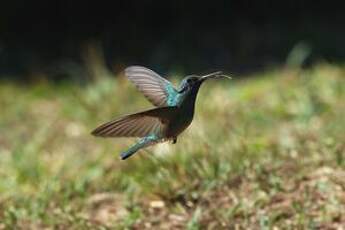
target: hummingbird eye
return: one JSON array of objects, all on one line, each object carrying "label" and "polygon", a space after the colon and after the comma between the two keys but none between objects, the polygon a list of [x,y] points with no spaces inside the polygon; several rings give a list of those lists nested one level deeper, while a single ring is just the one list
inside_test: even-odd
[{"label": "hummingbird eye", "polygon": [[195,79],[193,78],[189,78],[188,80],[187,78],[187,83],[190,84],[194,83]]}]

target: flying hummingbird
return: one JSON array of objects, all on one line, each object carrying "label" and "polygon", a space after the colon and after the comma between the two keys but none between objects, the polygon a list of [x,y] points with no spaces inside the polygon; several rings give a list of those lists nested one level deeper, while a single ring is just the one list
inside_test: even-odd
[{"label": "flying hummingbird", "polygon": [[131,82],[133,82],[136,86],[152,104],[158,107],[152,109],[124,116],[101,125],[91,132],[93,135],[103,137],[140,137],[141,139],[134,145],[127,150],[121,153],[121,159],[125,160],[141,149],[157,143],[171,140],[174,145],[177,141],[177,136],[187,128],[193,120],[195,103],[198,91],[202,83],[207,79],[223,77],[232,78],[225,75],[220,71],[202,76],[193,75],[185,76],[177,90],[172,83],[162,77],[155,72],[147,68],[140,66],[132,66],[125,69],[125,74]]}]

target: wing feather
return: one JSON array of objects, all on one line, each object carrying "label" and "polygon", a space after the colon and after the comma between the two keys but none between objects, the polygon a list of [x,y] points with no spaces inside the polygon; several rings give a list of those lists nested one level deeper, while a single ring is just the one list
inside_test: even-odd
[{"label": "wing feather", "polygon": [[155,134],[159,136],[164,136],[164,131],[168,124],[167,120],[173,116],[176,112],[176,107],[172,106],[173,107],[163,107],[145,111],[130,115],[125,116],[103,124],[99,126],[99,127],[92,131],[92,134],[96,136],[107,137],[142,137],[146,136],[150,134]]},{"label": "wing feather", "polygon": [[132,66],[125,69],[125,73],[129,80],[133,82],[136,86],[152,104],[159,107],[170,106],[169,102],[177,95],[177,91],[170,82],[151,70],[141,66]]}]

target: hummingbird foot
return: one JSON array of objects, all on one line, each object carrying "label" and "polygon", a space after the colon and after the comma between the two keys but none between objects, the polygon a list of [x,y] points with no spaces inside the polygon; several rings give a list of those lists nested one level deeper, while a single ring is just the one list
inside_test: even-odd
[{"label": "hummingbird foot", "polygon": [[177,137],[174,137],[172,141],[172,144],[176,144],[177,142]]}]

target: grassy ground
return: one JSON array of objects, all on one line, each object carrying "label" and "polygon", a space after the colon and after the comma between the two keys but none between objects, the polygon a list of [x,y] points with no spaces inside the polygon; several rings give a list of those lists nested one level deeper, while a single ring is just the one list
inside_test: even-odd
[{"label": "grassy ground", "polygon": [[295,70],[279,70],[259,74],[243,80],[209,82],[202,87],[197,103],[195,119],[191,126],[178,140],[177,145],[161,144],[143,151],[126,161],[120,161],[117,155],[135,141],[130,139],[101,139],[92,137],[89,132],[99,124],[116,116],[152,107],[127,80],[100,77],[93,83],[83,87],[70,84],[53,85],[48,83],[39,83],[29,86],[1,82],[0,88],[0,229],[12,228],[27,229],[53,228],[66,229],[148,228],[165,229],[237,229],[254,228],[269,229],[275,227],[291,229],[302,228],[339,228],[345,225],[345,68],[326,65],[321,65],[305,71]]}]

